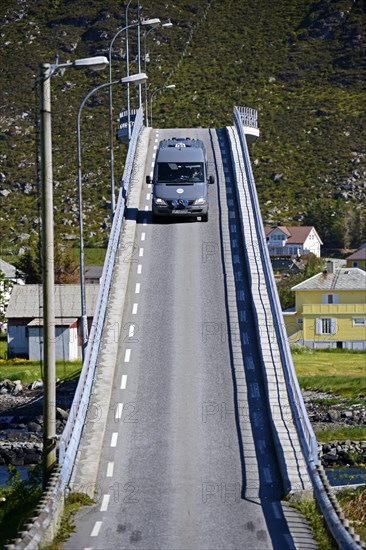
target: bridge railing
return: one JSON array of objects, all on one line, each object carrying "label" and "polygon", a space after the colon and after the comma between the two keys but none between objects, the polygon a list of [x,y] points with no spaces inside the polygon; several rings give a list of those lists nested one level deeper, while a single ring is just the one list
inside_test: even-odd
[{"label": "bridge railing", "polygon": [[304,454],[307,458],[311,457],[316,465],[318,461],[318,455],[317,444],[312,427],[309,420],[295,371],[289,346],[277,290],[272,272],[271,263],[267,244],[252,170],[243,125],[243,108],[234,107],[234,121],[238,132],[247,169],[248,184],[250,191],[255,222],[262,262],[267,285],[270,290],[269,294],[272,304],[272,313],[280,351],[284,368],[284,373],[287,378],[288,385],[290,389],[290,402],[294,419],[300,429],[299,434]]},{"label": "bridge railing", "polygon": [[308,461],[308,469],[314,492],[318,505],[325,519],[331,534],[341,550],[358,550],[362,548],[355,536],[346,526],[347,522],[339,517],[332,503],[333,496],[326,487],[326,475],[318,462],[317,442],[310,423],[298,383],[287,338],[286,331],[282,317],[282,312],[271,266],[270,258],[265,236],[254,179],[252,171],[244,128],[241,108],[234,107],[234,122],[240,139],[243,156],[245,160],[248,182],[255,219],[256,230],[258,235],[259,251],[262,257],[262,262],[271,301],[272,314],[275,321],[275,327],[289,393],[291,409],[304,455]]},{"label": "bridge railing", "polygon": [[136,114],[131,138],[126,159],[110,236],[96,305],[91,329],[86,351],[85,358],[67,423],[60,439],[59,452],[59,462],[61,466],[60,475],[64,488],[70,479],[80,441],[82,431],[87,415],[89,403],[101,341],[103,327],[111,284],[114,265],[120,237],[125,208],[125,201],[128,191],[138,139],[143,123],[143,110],[139,109]]},{"label": "bridge railing", "polygon": [[236,110],[237,116],[239,116],[241,120],[243,126],[251,127],[254,128],[258,128],[258,117],[257,110],[251,108],[239,106],[234,108]]}]

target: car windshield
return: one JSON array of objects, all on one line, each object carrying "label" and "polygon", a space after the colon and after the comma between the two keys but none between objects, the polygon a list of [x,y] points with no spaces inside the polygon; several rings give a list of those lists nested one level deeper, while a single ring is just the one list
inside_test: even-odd
[{"label": "car windshield", "polygon": [[160,162],[157,166],[157,183],[177,184],[175,183],[184,184],[191,184],[197,182],[203,182],[204,180],[203,163],[168,163]]}]

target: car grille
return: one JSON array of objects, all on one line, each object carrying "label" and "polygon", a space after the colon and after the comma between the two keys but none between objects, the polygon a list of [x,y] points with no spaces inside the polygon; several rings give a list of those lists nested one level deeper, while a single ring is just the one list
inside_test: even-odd
[{"label": "car grille", "polygon": [[195,200],[189,200],[187,201],[183,199],[177,199],[173,201],[172,200],[166,201],[168,205],[169,206],[173,208],[185,208],[185,207],[194,205]]}]

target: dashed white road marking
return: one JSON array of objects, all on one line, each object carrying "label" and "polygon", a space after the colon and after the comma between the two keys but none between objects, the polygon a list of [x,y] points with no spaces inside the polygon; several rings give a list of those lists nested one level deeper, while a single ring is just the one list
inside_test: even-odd
[{"label": "dashed white road marking", "polygon": [[114,467],[114,462],[108,462],[107,469],[106,477],[113,477]]},{"label": "dashed white road marking", "polygon": [[123,407],[123,403],[118,403],[115,414],[115,418],[116,420],[120,420],[122,417]]},{"label": "dashed white road marking", "polygon": [[99,533],[100,529],[102,525],[102,521],[96,521],[95,525],[94,526],[90,536],[93,537],[97,537]]},{"label": "dashed white road marking", "polygon": [[127,381],[127,375],[125,374],[123,374],[121,380],[120,390],[121,389],[126,389]]},{"label": "dashed white road marking", "polygon": [[135,325],[134,324],[130,324],[129,329],[128,337],[131,338],[134,336],[135,329]]},{"label": "dashed white road marking", "polygon": [[112,435],[111,439],[111,443],[110,446],[112,447],[116,447],[117,445],[118,436],[118,432],[113,432]]},{"label": "dashed white road marking", "polygon": [[142,232],[141,237],[141,241],[145,241],[146,236],[145,232]]},{"label": "dashed white road marking", "polygon": [[142,270],[142,266],[140,263],[137,267],[137,274],[141,274]]},{"label": "dashed white road marking", "polygon": [[147,204],[145,207],[145,211],[148,211],[149,210],[149,206]]},{"label": "dashed white road marking", "polygon": [[132,310],[132,314],[137,314],[138,306],[138,305],[139,304],[135,303],[134,302]]},{"label": "dashed white road marking", "polygon": [[146,196],[146,200],[149,201],[151,197],[151,193],[147,193]]},{"label": "dashed white road marking", "polygon": [[141,247],[139,250],[139,257],[143,257],[144,251],[143,247],[142,249]]},{"label": "dashed white road marking", "polygon": [[135,293],[138,294],[140,293],[140,283],[136,283],[135,289]]},{"label": "dashed white road marking", "polygon": [[103,495],[103,497],[100,510],[102,512],[104,512],[108,510],[109,501],[110,499],[110,495],[106,494],[107,495]]},{"label": "dashed white road marking", "polygon": [[131,349],[126,349],[125,355],[124,362],[126,362],[126,363],[130,361],[131,353]]},{"label": "dashed white road marking", "polygon": [[151,165],[152,168],[154,168],[154,162],[152,162]]}]

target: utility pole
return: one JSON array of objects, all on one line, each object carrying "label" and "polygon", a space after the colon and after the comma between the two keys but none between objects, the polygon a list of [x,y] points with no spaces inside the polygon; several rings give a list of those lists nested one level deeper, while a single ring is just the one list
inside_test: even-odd
[{"label": "utility pole", "polygon": [[51,92],[50,83],[51,77],[50,64],[44,63],[41,67],[41,168],[42,190],[42,243],[43,305],[44,386],[43,423],[43,488],[46,487],[50,474],[56,462],[56,398],[55,375],[55,319],[54,296],[54,238],[52,152],[51,119]]}]

